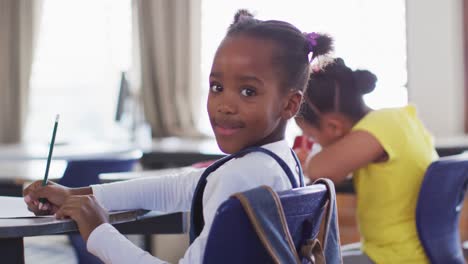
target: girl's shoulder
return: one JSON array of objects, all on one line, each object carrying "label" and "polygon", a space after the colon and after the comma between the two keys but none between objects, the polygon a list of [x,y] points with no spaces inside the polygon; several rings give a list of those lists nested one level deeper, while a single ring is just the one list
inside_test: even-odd
[{"label": "girl's shoulder", "polygon": [[[239,178],[258,178],[279,176],[282,175],[283,171],[277,161],[269,155],[260,151],[253,151],[255,152],[250,152],[240,157],[231,159],[216,170],[217,177],[225,177],[230,178],[234,177]],[[280,143],[272,143],[273,145],[262,146],[266,149],[269,150],[287,163],[285,164],[290,164],[292,157],[291,151],[286,142]]]},{"label": "girl's shoulder", "polygon": [[353,130],[358,130],[364,128],[372,127],[376,127],[385,128],[385,130],[390,131],[406,123],[411,123],[418,120],[416,108],[414,105],[406,105],[408,106],[389,108],[384,108],[376,110],[371,111],[354,125]]}]

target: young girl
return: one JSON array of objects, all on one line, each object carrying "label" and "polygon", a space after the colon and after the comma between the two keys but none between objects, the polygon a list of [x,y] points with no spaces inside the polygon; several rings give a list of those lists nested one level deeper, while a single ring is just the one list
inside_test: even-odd
[{"label": "young girl", "polygon": [[427,259],[418,238],[415,221],[415,208],[420,187],[425,171],[431,162],[437,158],[431,137],[417,116],[414,106],[377,110],[373,110],[366,106],[363,100],[363,95],[370,92],[375,88],[376,76],[369,71],[361,70],[353,71],[346,66],[342,59],[336,59],[321,70],[314,70],[311,75],[301,108],[296,121],[306,135],[322,146],[322,151],[307,159],[303,172],[311,179],[322,177],[330,178],[336,183],[344,180],[350,173],[354,174],[353,179],[357,197],[357,216],[362,238],[363,251],[372,262],[361,259],[359,263],[426,263]]},{"label": "young girl", "polygon": [[[211,69],[207,109],[218,145],[222,151],[231,155],[206,169],[183,175],[153,178],[91,186],[87,188],[71,189],[52,183],[43,188],[38,181],[25,190],[25,200],[29,208],[36,213],[55,213],[57,218],[70,217],[76,221],[80,232],[87,244],[88,250],[106,263],[163,263],[156,258],[136,247],[108,223],[105,210],[117,210],[141,208],[168,212],[192,210],[191,244],[180,263],[202,263],[204,251],[211,225],[218,206],[233,194],[267,184],[277,191],[297,187],[302,178],[298,173],[299,163],[284,139],[286,124],[298,111],[309,75],[309,59],[328,52],[331,48],[331,38],[313,33],[304,34],[289,23],[278,21],[262,21],[255,19],[245,11],[239,11],[217,51]],[[45,205],[37,204],[40,197],[47,198],[49,203]],[[252,147],[261,147],[262,151],[248,152]],[[284,162],[285,166],[281,167],[278,162]]]}]

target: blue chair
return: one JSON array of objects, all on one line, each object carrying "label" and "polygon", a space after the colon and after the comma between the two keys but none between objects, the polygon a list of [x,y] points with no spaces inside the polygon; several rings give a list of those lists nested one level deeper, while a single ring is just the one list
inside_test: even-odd
[{"label": "blue chair", "polygon": [[[204,264],[219,263],[272,263],[272,259],[260,240],[241,204],[237,198],[231,197],[220,206],[213,222],[207,242],[204,257]],[[287,225],[297,252],[300,252],[301,248],[307,240],[316,238],[319,232],[321,222],[327,206],[328,200],[328,191],[324,184],[314,184],[314,185],[281,192],[278,193],[286,219]],[[339,250],[339,238],[337,238],[338,247]],[[334,257],[341,259],[340,255]],[[305,258],[301,261],[306,261]]]},{"label": "blue chair", "polygon": [[[142,155],[141,151],[136,150],[126,152],[104,159],[91,159],[69,160],[65,171],[63,177],[59,180],[59,184],[69,187],[83,187],[100,183],[99,174],[103,173],[126,172],[131,171],[140,159]],[[79,234],[71,234],[69,237],[78,259],[78,264],[97,264],[103,263],[96,257],[88,252],[85,243]]]},{"label": "blue chair", "polygon": [[465,263],[460,239],[459,224],[459,218],[468,184],[468,156],[464,155],[457,155],[442,158],[432,163],[427,170],[421,186],[416,211],[416,222],[418,234],[427,256],[432,264],[453,263]]}]

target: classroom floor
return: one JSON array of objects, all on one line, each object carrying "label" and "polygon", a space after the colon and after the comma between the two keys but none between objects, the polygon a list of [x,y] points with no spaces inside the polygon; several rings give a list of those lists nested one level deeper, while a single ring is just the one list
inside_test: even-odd
[{"label": "classroom floor", "polygon": [[[77,264],[78,262],[74,252],[68,240],[68,237],[63,235],[57,235],[55,236],[49,236],[27,237],[24,239],[25,257],[25,263],[27,264],[31,263],[38,264]],[[127,238],[138,246],[143,247],[143,240],[141,236],[135,235],[128,235]]]},{"label": "classroom floor", "polygon": [[25,263],[50,264],[60,264],[58,263],[76,264],[77,262],[73,249],[70,245],[66,236],[56,235],[58,236],[50,236],[28,237],[24,239],[25,255]]}]

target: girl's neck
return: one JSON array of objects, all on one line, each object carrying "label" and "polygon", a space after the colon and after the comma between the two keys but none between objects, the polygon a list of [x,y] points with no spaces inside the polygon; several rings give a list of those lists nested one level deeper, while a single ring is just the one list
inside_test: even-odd
[{"label": "girl's neck", "polygon": [[255,146],[260,146],[272,143],[279,141],[284,140],[285,136],[286,124],[280,124],[278,128],[269,135],[263,139],[252,145]]},{"label": "girl's neck", "polygon": [[375,110],[367,106],[364,106],[362,113],[362,115],[358,118],[356,120],[352,120],[352,126],[354,126],[356,124],[369,113]]}]

